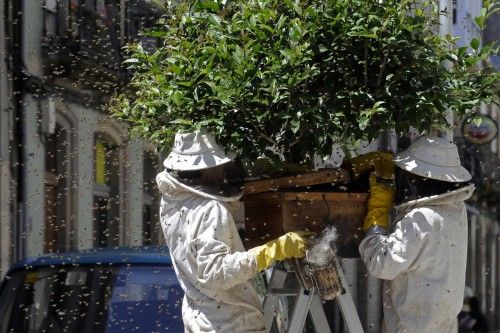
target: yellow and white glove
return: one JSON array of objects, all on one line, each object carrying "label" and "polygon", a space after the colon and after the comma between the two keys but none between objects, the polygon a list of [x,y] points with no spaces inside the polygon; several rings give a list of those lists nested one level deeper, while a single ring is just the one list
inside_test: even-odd
[{"label": "yellow and white glove", "polygon": [[378,176],[385,179],[393,179],[394,175],[394,169],[393,156],[391,153],[381,152],[369,152],[369,153],[361,155],[350,160],[353,177],[354,181],[358,179],[360,175],[368,171],[375,171]]},{"label": "yellow and white glove", "polygon": [[364,219],[363,230],[366,231],[374,226],[378,226],[387,230],[389,226],[389,217],[390,209],[393,207],[395,195],[394,190],[390,185],[382,181],[378,182],[375,173],[370,174],[370,193],[367,206],[367,212]]},{"label": "yellow and white glove", "polygon": [[300,258],[304,257],[307,249],[307,239],[305,238],[315,235],[313,232],[303,231],[297,232],[289,232],[282,236],[266,243],[266,244],[250,249],[249,252],[255,255],[258,271],[261,271],[266,269],[274,263],[274,261],[279,261],[291,258]]}]

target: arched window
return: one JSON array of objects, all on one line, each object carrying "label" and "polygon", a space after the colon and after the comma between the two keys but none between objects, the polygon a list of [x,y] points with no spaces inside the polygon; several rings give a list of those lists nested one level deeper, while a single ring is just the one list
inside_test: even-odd
[{"label": "arched window", "polygon": [[160,238],[161,230],[159,222],[159,202],[160,198],[156,183],[156,174],[160,171],[161,167],[158,156],[152,152],[148,151],[144,152],[143,165],[143,221],[142,236],[144,245],[156,244],[160,243]]},{"label": "arched window", "polygon": [[67,237],[70,226],[70,190],[69,179],[70,175],[69,168],[69,151],[70,137],[69,128],[65,128],[58,123],[56,123],[54,130],[46,136],[45,145],[45,184],[44,189],[45,213],[45,224],[44,247],[44,252],[53,252],[64,251],[68,249],[68,241]]},{"label": "arched window", "polygon": [[94,187],[93,210],[93,234],[94,246],[98,247],[113,246],[119,245],[120,239],[121,203],[120,195],[122,172],[122,166],[119,146],[107,135],[100,133],[95,135],[94,140]]}]

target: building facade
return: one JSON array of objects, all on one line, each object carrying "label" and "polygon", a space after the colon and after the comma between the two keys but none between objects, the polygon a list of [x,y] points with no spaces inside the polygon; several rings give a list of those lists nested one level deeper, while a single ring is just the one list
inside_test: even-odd
[{"label": "building facade", "polygon": [[[491,142],[480,145],[468,142],[463,137],[460,126],[457,126],[455,136],[461,150],[462,160],[473,176],[473,181],[476,186],[475,194],[468,204],[469,224],[469,235],[467,273],[466,284],[475,296],[479,297],[482,311],[486,316],[491,330],[500,329],[500,212],[498,208],[500,201],[500,138],[498,134]],[[486,28],[482,34],[473,19],[481,13],[482,1],[453,0],[452,23],[453,35],[460,37],[457,43],[461,46],[468,46],[473,38],[478,38],[483,43],[500,42],[500,32],[499,28],[500,16],[498,12],[488,19]],[[477,112],[492,118],[499,128],[500,126],[500,110],[498,106],[494,105],[482,105]],[[489,59],[489,63],[484,65],[493,65],[493,69],[500,70],[498,56]]]},{"label": "building facade", "polygon": [[[0,30],[1,79],[0,84],[0,154],[1,168],[0,205],[1,219],[0,237],[2,274],[13,262],[22,258],[48,252],[65,251],[102,246],[139,245],[161,242],[161,233],[157,225],[158,197],[154,184],[154,178],[161,164],[154,148],[142,140],[131,139],[125,125],[107,114],[105,107],[113,92],[122,82],[126,82],[128,74],[122,65],[124,45],[137,37],[139,31],[157,18],[156,9],[147,1],[93,0],[2,0],[1,7],[2,23]],[[156,41],[144,40],[150,44]]]}]

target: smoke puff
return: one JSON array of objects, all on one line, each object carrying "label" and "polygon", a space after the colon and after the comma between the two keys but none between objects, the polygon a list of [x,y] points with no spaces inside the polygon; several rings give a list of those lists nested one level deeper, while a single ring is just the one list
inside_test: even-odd
[{"label": "smoke puff", "polygon": [[317,238],[313,245],[307,252],[307,261],[318,266],[323,266],[327,264],[335,253],[335,240],[337,239],[338,235],[337,231],[335,227],[331,226],[324,229],[321,234],[319,238]]}]

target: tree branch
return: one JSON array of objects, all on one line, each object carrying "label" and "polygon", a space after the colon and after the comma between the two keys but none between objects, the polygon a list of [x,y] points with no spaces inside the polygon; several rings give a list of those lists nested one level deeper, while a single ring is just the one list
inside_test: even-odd
[{"label": "tree branch", "polygon": [[384,53],[384,58],[382,64],[380,65],[380,69],[377,81],[377,86],[378,88],[381,84],[383,74],[385,70],[385,67],[387,63],[388,55],[388,51],[387,49]]}]

